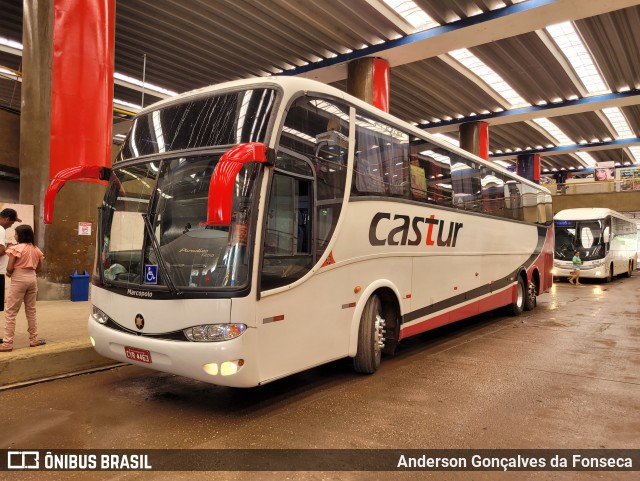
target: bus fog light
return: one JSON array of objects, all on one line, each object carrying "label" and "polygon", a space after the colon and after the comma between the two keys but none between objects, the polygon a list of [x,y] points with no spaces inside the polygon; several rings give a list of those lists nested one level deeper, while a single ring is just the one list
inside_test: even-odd
[{"label": "bus fog light", "polygon": [[213,375],[217,375],[219,371],[217,363],[208,363],[210,364],[206,364],[203,366],[203,370],[208,374]]},{"label": "bus fog light", "polygon": [[246,331],[247,327],[245,324],[239,323],[232,323],[228,324],[213,324],[201,325],[188,328],[183,331],[188,340],[194,342],[218,342],[233,339],[240,336]]},{"label": "bus fog light", "polygon": [[91,315],[94,320],[101,324],[106,324],[109,319],[109,317],[101,310],[94,306],[92,306],[92,313]]},{"label": "bus fog light", "polygon": [[228,376],[237,373],[240,368],[244,365],[244,360],[241,359],[233,361],[226,361],[221,364],[220,372],[222,376]]},{"label": "bus fog light", "polygon": [[97,346],[96,345],[95,340],[94,338],[90,336],[90,341],[93,347]]}]

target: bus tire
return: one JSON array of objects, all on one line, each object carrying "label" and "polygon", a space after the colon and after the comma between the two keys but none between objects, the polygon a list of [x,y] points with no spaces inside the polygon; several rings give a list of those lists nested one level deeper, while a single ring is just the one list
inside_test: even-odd
[{"label": "bus tire", "polygon": [[516,298],[514,302],[506,307],[506,310],[509,315],[518,316],[523,313],[526,295],[525,284],[521,276],[518,276],[517,280],[518,278],[516,289]]},{"label": "bus tire", "polygon": [[381,317],[382,309],[382,305],[380,299],[377,295],[372,295],[367,301],[364,308],[361,319],[358,334],[357,352],[353,362],[355,371],[360,373],[371,374],[377,370],[380,364],[382,351],[384,344],[384,339],[383,335],[385,320]]},{"label": "bus tire", "polygon": [[629,278],[632,276],[633,266],[633,262],[634,261],[630,260],[628,265],[628,269],[626,273],[625,272],[625,277]]},{"label": "bus tire", "polygon": [[611,282],[613,278],[614,273],[613,275],[614,270],[613,265],[612,263],[609,268],[609,270],[608,275],[604,278],[604,282],[607,283]]},{"label": "bus tire", "polygon": [[524,304],[524,310],[527,311],[533,310],[537,304],[537,293],[536,295],[537,288],[535,283],[532,279],[528,285],[527,291],[525,295]]}]

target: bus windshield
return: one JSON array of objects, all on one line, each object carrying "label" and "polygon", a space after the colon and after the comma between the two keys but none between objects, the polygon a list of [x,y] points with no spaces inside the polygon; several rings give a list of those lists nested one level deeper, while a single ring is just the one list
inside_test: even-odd
[{"label": "bus windshield", "polygon": [[604,258],[606,253],[606,247],[603,239],[603,235],[605,224],[603,219],[595,219],[591,220],[571,221],[555,221],[555,258],[561,260],[572,260],[575,250],[580,250],[581,261],[595,260]]},{"label": "bus windshield", "polygon": [[231,226],[217,227],[206,225],[209,182],[220,155],[200,155],[174,158],[114,169],[101,212],[101,224],[102,237],[100,269],[105,283],[130,287],[163,287],[173,290],[203,290],[246,286],[249,280],[249,255],[248,244],[250,226],[254,225],[252,200],[260,167],[256,163],[245,166],[237,176],[232,208],[233,216]]},{"label": "bus windshield", "polygon": [[174,294],[186,291],[207,291],[224,288],[238,289],[248,285],[250,253],[248,247],[252,234],[255,190],[260,167],[249,162],[236,177],[232,203],[232,218],[230,226],[216,227],[207,224],[207,212],[211,177],[222,154],[232,146],[248,142],[266,142],[278,93],[271,87],[223,92],[209,97],[198,97],[143,113],[137,117],[116,161],[101,211],[98,269],[102,283],[115,286],[169,290]]}]

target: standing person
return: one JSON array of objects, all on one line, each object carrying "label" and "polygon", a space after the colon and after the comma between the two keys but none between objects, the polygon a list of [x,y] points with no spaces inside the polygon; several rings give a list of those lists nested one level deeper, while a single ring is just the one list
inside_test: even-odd
[{"label": "standing person", "polygon": [[7,352],[12,351],[15,331],[15,321],[23,300],[28,324],[29,340],[30,347],[35,347],[47,344],[44,340],[38,339],[37,334],[36,302],[37,288],[36,273],[40,272],[44,256],[40,249],[34,245],[34,233],[30,225],[21,225],[16,228],[16,236],[17,244],[8,248],[6,253],[9,257],[7,268],[7,274],[12,280],[7,300],[7,308],[5,314],[5,330],[3,342],[0,346],[0,352]]},{"label": "standing person", "polygon": [[577,285],[581,285],[579,281],[580,273],[580,268],[582,263],[579,250],[575,250],[574,255],[572,260],[573,264],[573,271],[572,275],[569,279],[569,283]]},{"label": "standing person", "polygon": [[8,262],[8,257],[5,253],[7,248],[6,233],[6,229],[10,228],[15,222],[22,222],[17,216],[17,212],[13,209],[9,208],[5,208],[0,213],[0,311],[4,311],[5,291],[5,279],[6,269]]}]

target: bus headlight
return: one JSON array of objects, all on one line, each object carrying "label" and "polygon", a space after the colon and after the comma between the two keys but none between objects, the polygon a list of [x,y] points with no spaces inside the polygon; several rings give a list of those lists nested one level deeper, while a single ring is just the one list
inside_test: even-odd
[{"label": "bus headlight", "polygon": [[94,320],[101,324],[106,324],[109,319],[109,317],[101,310],[94,306],[92,306],[92,313],[91,315]]},{"label": "bus headlight", "polygon": [[195,326],[183,330],[184,333],[188,340],[194,342],[218,342],[233,339],[240,336],[246,331],[247,327],[245,324],[239,323],[233,323],[229,324],[212,324]]}]

